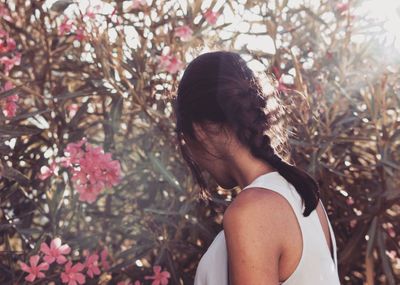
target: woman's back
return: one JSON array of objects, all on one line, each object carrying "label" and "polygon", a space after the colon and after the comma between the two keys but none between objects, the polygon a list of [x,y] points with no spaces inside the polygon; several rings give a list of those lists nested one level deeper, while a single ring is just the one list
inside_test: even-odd
[{"label": "woman's back", "polygon": [[[317,211],[313,211],[307,218],[302,215],[301,198],[295,188],[277,171],[273,171],[259,176],[241,191],[251,187],[265,188],[281,194],[290,204],[294,212],[301,229],[303,244],[300,261],[295,264],[294,269],[288,278],[284,278],[285,281],[279,284],[288,285],[294,284],[299,285],[312,285],[316,284],[333,285],[340,285],[337,263],[336,244],[334,233],[324,208],[324,212],[329,229],[331,240],[333,247],[333,259]],[[196,273],[194,285],[229,285],[228,280],[228,268],[227,251],[224,231],[222,230],[216,237],[200,261]],[[281,261],[285,262],[285,257],[283,256]],[[280,264],[280,272],[284,266]]]}]

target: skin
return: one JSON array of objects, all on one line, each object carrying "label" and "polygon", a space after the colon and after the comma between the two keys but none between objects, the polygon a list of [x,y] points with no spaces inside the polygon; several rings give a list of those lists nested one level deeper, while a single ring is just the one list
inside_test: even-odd
[{"label": "skin", "polygon": [[[300,228],[293,210],[287,200],[278,193],[261,188],[252,187],[240,192],[224,213],[223,224],[228,254],[228,261],[230,285],[249,284],[277,285],[287,279],[297,267],[302,253],[302,237]],[[257,176],[276,170],[266,162],[255,157],[250,153],[249,149],[240,143],[232,130],[228,127],[221,128],[211,123],[204,123],[200,124],[194,123],[193,125],[196,136],[203,148],[198,147],[196,143],[189,138],[184,138],[194,160],[213,177],[220,187],[228,189],[238,186],[242,189],[253,181]],[[331,248],[328,224],[320,201],[317,210],[327,241]]]}]

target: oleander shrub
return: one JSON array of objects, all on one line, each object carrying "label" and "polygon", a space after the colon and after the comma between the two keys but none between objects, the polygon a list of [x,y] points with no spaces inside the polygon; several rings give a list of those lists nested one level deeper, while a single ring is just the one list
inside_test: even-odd
[{"label": "oleander shrub", "polygon": [[290,161],[308,171],[320,184],[322,199],[334,229],[338,248],[339,271],[342,284],[398,284],[400,280],[399,222],[400,204],[400,62],[399,51],[381,39],[382,24],[357,12],[363,1],[355,0],[348,2],[321,0],[317,6],[305,1],[160,1],[92,1],[44,1],[0,0],[0,284],[192,284],[197,264],[216,234],[222,229],[223,212],[241,189],[222,189],[205,173],[212,196],[204,197],[179,152],[175,135],[173,104],[179,79],[188,62],[202,52],[223,49],[239,52],[266,82],[265,88],[274,91],[285,106],[285,116],[281,118],[288,131],[288,149],[278,150],[289,155]]}]

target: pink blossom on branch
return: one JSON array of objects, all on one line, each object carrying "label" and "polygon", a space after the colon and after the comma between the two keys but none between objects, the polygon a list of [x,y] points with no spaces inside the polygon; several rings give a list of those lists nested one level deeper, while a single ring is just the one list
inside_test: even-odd
[{"label": "pink blossom on branch", "polygon": [[78,262],[76,264],[72,266],[72,262],[70,260],[66,263],[65,267],[64,272],[61,272],[61,279],[63,283],[68,283],[68,285],[71,285],[84,284],[86,280],[85,279],[85,275],[80,272],[84,269],[84,265],[82,263]]},{"label": "pink blossom on branch", "polygon": [[15,66],[18,65],[20,65],[21,59],[21,53],[17,52],[16,52],[14,56],[10,58],[6,56],[1,57],[0,60],[0,64],[4,65],[4,71],[6,75],[8,75],[10,70]]},{"label": "pink blossom on branch", "polygon": [[342,13],[346,12],[349,8],[349,3],[344,2],[340,2],[336,4],[336,7],[335,7],[338,12]]},{"label": "pink blossom on branch", "polygon": [[7,21],[12,22],[12,17],[11,19],[9,11],[8,9],[4,4],[0,4],[0,18],[1,18]]},{"label": "pink blossom on branch", "polygon": [[170,273],[167,271],[162,271],[161,273],[161,266],[157,265],[153,266],[154,275],[150,276],[145,276],[144,278],[145,280],[152,279],[154,280],[151,285],[167,285],[168,283],[168,278],[170,278]]},{"label": "pink blossom on branch", "polygon": [[73,27],[73,23],[72,22],[69,18],[65,17],[65,18],[58,28],[58,35],[61,36],[62,36],[67,33],[70,33]]},{"label": "pink blossom on branch", "polygon": [[14,39],[10,38],[7,32],[1,29],[0,30],[0,53],[5,53],[11,51],[13,51],[16,47],[16,43]]},{"label": "pink blossom on branch", "polygon": [[5,116],[10,118],[15,116],[17,111],[17,104],[15,102],[11,101],[7,101],[3,110],[3,112]]},{"label": "pink blossom on branch", "polygon": [[79,26],[76,28],[75,35],[75,39],[79,41],[82,41],[86,39],[87,37],[85,28],[83,26]]},{"label": "pink blossom on branch", "polygon": [[98,275],[101,273],[99,268],[98,265],[98,261],[99,257],[98,254],[92,254],[87,256],[85,261],[84,265],[87,269],[87,275],[91,277],[92,278],[95,276],[93,275]]},{"label": "pink blossom on branch", "polygon": [[204,16],[208,24],[213,25],[215,25],[219,16],[220,16],[220,14],[216,12],[214,12],[211,10],[207,10],[204,14]]},{"label": "pink blossom on branch", "polygon": [[193,31],[189,26],[185,25],[183,26],[182,26],[175,28],[175,35],[179,37],[183,41],[187,41],[191,39],[193,32]]},{"label": "pink blossom on branch", "polygon": [[59,264],[63,264],[67,261],[66,257],[63,255],[66,255],[70,253],[71,249],[67,244],[62,244],[61,239],[57,237],[52,240],[50,244],[50,247],[44,242],[41,243],[40,248],[41,252],[45,253],[44,259],[49,265],[55,261]]},{"label": "pink blossom on branch", "polygon": [[35,256],[31,256],[29,260],[30,266],[23,262],[20,262],[21,269],[26,272],[29,273],[25,278],[26,281],[32,282],[37,278],[41,278],[45,277],[45,275],[42,271],[48,270],[49,266],[49,264],[45,262],[38,264],[40,258],[39,255],[33,255]]},{"label": "pink blossom on branch", "polygon": [[96,147],[91,145],[86,142],[86,138],[76,143],[71,143],[67,145],[66,150],[69,154],[69,159],[64,159],[63,164],[72,168],[72,177],[71,179],[74,183],[74,185],[79,194],[79,200],[91,203],[95,201],[99,193],[105,188],[114,186],[120,182],[121,172],[120,163],[112,158],[110,153],[104,153],[104,152],[101,146]]},{"label": "pink blossom on branch", "polygon": [[87,7],[84,15],[82,16],[84,17],[88,17],[90,19],[94,20],[96,16],[96,15],[99,11],[101,9],[101,5],[98,4],[94,6],[89,6]]},{"label": "pink blossom on branch", "polygon": [[58,172],[59,168],[54,160],[50,165],[50,167],[46,166],[42,166],[40,170],[40,174],[38,174],[38,178],[41,180],[45,180],[49,177],[55,174],[56,175],[58,175]]},{"label": "pink blossom on branch", "polygon": [[176,56],[168,54],[169,55],[163,55],[158,57],[159,65],[159,66],[161,70],[165,70],[172,74],[176,73],[177,72],[183,68],[183,64],[181,60],[179,60]]}]

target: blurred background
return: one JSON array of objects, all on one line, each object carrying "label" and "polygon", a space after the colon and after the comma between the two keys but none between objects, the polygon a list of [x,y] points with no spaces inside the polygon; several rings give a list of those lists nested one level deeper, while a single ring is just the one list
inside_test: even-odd
[{"label": "blurred background", "polygon": [[222,226],[222,214],[241,189],[222,189],[205,173],[213,197],[203,198],[177,147],[172,105],[180,78],[187,64],[201,53],[217,50],[231,50],[240,53],[254,71],[265,78],[265,91],[276,90],[287,109],[285,117],[288,126],[291,161],[311,174],[319,183],[323,202],[334,230],[338,248],[339,273],[342,284],[400,284],[400,126],[400,2],[393,0],[335,0],[171,1],[156,0],[114,1],[50,1],[0,0],[0,284],[64,284],[76,281],[80,284],[192,284],[198,262]]}]

